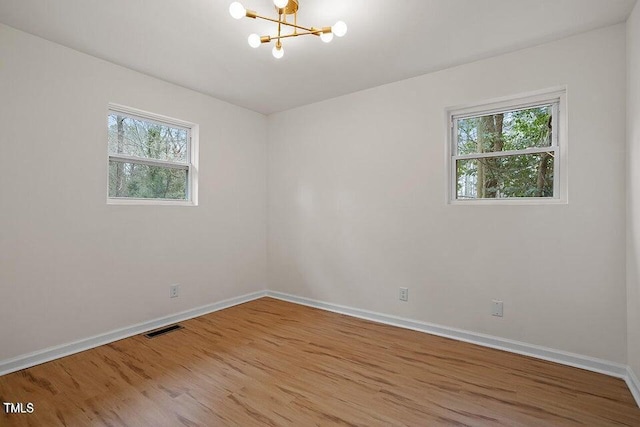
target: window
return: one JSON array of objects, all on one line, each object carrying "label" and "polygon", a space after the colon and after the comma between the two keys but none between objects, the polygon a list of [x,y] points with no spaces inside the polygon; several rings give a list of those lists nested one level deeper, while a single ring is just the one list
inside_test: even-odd
[{"label": "window", "polygon": [[556,202],[566,201],[566,130],[564,108],[564,90],[466,108],[450,110],[448,114],[451,132],[448,144],[450,151],[450,181],[449,196],[451,202],[503,201]]},{"label": "window", "polygon": [[196,147],[194,135],[195,125],[188,123],[118,106],[111,106],[108,115],[108,204],[147,204],[196,205]]}]

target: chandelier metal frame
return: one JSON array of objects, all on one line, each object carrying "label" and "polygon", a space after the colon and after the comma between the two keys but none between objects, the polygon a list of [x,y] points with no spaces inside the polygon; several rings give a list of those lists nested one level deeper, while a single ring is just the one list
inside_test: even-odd
[{"label": "chandelier metal frame", "polygon": [[[308,27],[297,24],[297,15],[299,7],[299,0],[274,0],[274,5],[278,15],[277,19],[260,15],[255,11],[246,9],[239,2],[235,2],[230,5],[229,10],[232,17],[239,19],[245,17],[253,19],[260,19],[272,22],[277,23],[277,34],[261,36],[257,34],[251,34],[248,38],[248,42],[251,47],[256,48],[263,44],[275,41],[275,45],[272,51],[273,56],[278,59],[282,57],[284,53],[282,42],[283,39],[307,35],[312,35],[319,36],[325,42],[330,42],[333,38],[334,34],[339,37],[345,36],[347,29],[347,25],[342,21],[338,21],[334,26],[316,27]],[[283,34],[283,27],[291,27],[294,32],[287,34]],[[290,22],[287,17],[293,15],[293,22]]]}]

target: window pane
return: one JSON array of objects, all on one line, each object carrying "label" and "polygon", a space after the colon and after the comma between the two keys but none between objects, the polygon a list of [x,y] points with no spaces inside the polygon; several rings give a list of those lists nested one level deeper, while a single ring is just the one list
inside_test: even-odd
[{"label": "window pane", "polygon": [[458,155],[488,152],[493,152],[525,149],[531,147],[544,147],[552,145],[551,119],[552,111],[552,104],[542,106],[483,116],[457,119],[457,143]]},{"label": "window pane", "polygon": [[183,200],[187,199],[187,170],[144,165],[142,164],[109,161],[109,197],[151,198],[162,199],[170,199]]},{"label": "window pane", "polygon": [[108,117],[108,142],[110,154],[120,154],[153,159],[187,163],[188,134],[187,130],[127,116],[112,112]]},{"label": "window pane", "polygon": [[542,153],[475,159],[458,160],[456,163],[457,181],[456,199],[504,198],[525,197],[553,197],[554,174],[554,152],[549,152]]}]

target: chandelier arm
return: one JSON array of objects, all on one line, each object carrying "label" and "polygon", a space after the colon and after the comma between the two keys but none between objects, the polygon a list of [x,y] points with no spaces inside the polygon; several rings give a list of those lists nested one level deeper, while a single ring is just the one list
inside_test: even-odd
[{"label": "chandelier arm", "polygon": [[277,46],[281,46],[280,41],[281,32],[282,18],[283,15],[281,11],[282,9],[279,10],[278,25],[278,32],[277,37],[278,35],[277,42]]},{"label": "chandelier arm", "polygon": [[265,36],[270,38],[264,42],[268,42],[272,40],[277,40],[287,38],[300,36],[307,35],[318,35],[321,33],[319,32],[303,32],[299,33],[294,33],[285,35],[275,36]]},{"label": "chandelier arm", "polygon": [[321,29],[314,29],[295,24],[267,17],[261,15],[255,14],[255,16],[251,16],[253,19],[257,18],[288,26],[307,31],[312,32],[322,33],[324,31]]}]

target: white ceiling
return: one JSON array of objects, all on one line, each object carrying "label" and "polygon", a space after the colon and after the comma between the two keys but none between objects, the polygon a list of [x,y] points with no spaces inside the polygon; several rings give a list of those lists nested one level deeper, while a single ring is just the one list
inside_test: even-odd
[{"label": "white ceiling", "polygon": [[[331,25],[340,19],[347,22],[349,30],[346,36],[325,44],[313,35],[284,40],[285,56],[280,60],[273,59],[270,52],[272,44],[255,49],[249,47],[246,40],[249,33],[272,34],[274,24],[244,18],[238,21],[229,16],[228,7],[233,0],[0,0],[0,22],[83,52],[259,112],[267,114],[318,101],[556,39],[595,28],[625,21],[636,0],[300,0],[298,24],[317,27]],[[275,14],[271,0],[240,0],[246,7],[269,17]]]}]

